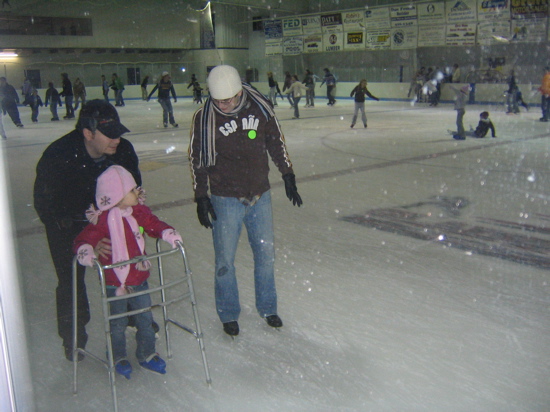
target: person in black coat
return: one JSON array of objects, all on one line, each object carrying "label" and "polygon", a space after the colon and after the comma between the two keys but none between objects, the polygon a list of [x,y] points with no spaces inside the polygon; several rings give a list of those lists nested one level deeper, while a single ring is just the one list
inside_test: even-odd
[{"label": "person in black coat", "polygon": [[358,85],[354,88],[350,94],[350,98],[354,96],[355,104],[355,109],[354,113],[350,127],[353,128],[356,122],[359,110],[361,112],[364,128],[367,128],[367,118],[365,112],[365,95],[377,101],[380,100],[371,94],[367,88],[367,79],[362,79]]},{"label": "person in black coat", "polygon": [[33,89],[27,100],[28,104],[31,109],[31,119],[33,123],[34,123],[38,122],[39,108],[39,107],[44,105],[36,89],[33,88]]},{"label": "person in black coat", "polygon": [[53,82],[49,82],[45,97],[45,104],[46,108],[50,103],[50,111],[52,115],[51,121],[59,121],[57,110],[58,104],[61,108],[62,104],[61,99],[58,92],[55,88]]},{"label": "person in black coat", "polygon": [[73,91],[72,84],[68,77],[68,73],[61,73],[62,83],[62,91],[60,95],[64,97],[65,99],[66,115],[62,118],[67,119],[71,119],[75,118],[73,103],[74,96]]},{"label": "person in black coat", "polygon": [[472,133],[472,137],[481,138],[485,137],[490,129],[491,130],[491,134],[494,139],[496,137],[496,133],[495,128],[492,122],[489,117],[489,112],[485,111],[480,114],[480,120],[477,127]]},{"label": "person in black coat", "polygon": [[0,77],[0,96],[1,108],[4,115],[8,114],[13,122],[16,126],[22,128],[23,126],[20,119],[19,111],[17,105],[19,102],[19,97],[14,87],[7,83],[7,79],[4,77]]},{"label": "person in black coat", "polygon": [[142,99],[142,100],[146,100],[147,98],[147,88],[149,80],[149,76],[147,75],[146,75],[141,83]]},{"label": "person in black coat", "polygon": [[[120,121],[117,111],[112,105],[102,100],[97,99],[87,102],[81,110],[75,129],[48,146],[37,164],[34,188],[34,208],[45,227],[51,255],[58,279],[56,294],[58,333],[62,339],[66,358],[72,360],[73,346],[72,315],[73,311],[72,296],[72,262],[74,255],[72,251],[74,239],[88,223],[85,212],[95,199],[96,179],[105,169],[112,165],[119,165],[131,172],[138,186],[142,182],[136,153],[131,143],[120,136],[130,131]],[[77,337],[78,348],[85,348],[88,337],[85,326],[89,322],[90,316],[89,307],[84,279],[84,267],[77,265],[78,320]],[[97,247],[104,252],[110,253],[110,242],[102,241]]]}]

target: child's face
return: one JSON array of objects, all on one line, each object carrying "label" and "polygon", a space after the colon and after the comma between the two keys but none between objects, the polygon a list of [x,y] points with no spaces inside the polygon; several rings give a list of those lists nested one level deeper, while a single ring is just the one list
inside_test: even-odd
[{"label": "child's face", "polygon": [[138,204],[138,199],[139,191],[136,186],[134,189],[133,189],[128,193],[126,195],[119,203],[117,206],[120,208],[125,208],[134,206]]}]

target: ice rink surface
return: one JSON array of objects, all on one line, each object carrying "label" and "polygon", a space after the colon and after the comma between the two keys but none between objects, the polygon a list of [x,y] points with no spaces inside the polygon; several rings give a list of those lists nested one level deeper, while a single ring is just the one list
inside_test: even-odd
[{"label": "ice rink surface", "polygon": [[[270,329],[255,311],[252,278],[252,258],[244,230],[236,260],[243,311],[239,320],[241,333],[234,342],[223,331],[214,307],[212,234],[197,221],[187,157],[191,116],[197,106],[183,98],[174,105],[178,129],[161,127],[161,107],[155,102],[130,101],[118,111],[139,156],[149,207],[182,233],[191,266],[212,380],[211,387],[206,384],[198,345],[191,335],[172,329],[173,358],[167,360],[164,336],[157,341],[157,350],[167,361],[167,374],[162,376],[141,370],[135,361],[133,332],[127,331],[129,359],[135,366],[131,381],[117,377],[119,411],[499,411],[548,411],[550,407],[550,207],[550,123],[539,122],[540,108],[509,117],[502,106],[466,106],[465,126],[477,126],[480,111],[489,110],[497,131],[497,138],[453,140],[446,131],[455,128],[456,113],[450,103],[435,108],[403,102],[367,101],[368,128],[350,128],[354,102],[340,99],[335,107],[326,107],[326,99],[317,99],[315,108],[300,108],[301,119],[293,121],[288,102],[280,102],[276,112],[282,124],[304,205],[298,209],[287,200],[280,175],[273,166],[271,174],[277,256],[276,271],[280,315],[285,325],[280,331]],[[3,144],[9,169],[20,269],[25,296],[36,407],[42,412],[110,410],[112,403],[107,370],[89,357],[79,364],[78,394],[72,394],[72,364],[65,359],[56,329],[55,308],[56,280],[43,228],[33,208],[32,189],[37,161],[48,144],[72,129],[75,121],[50,122],[50,111],[42,107],[38,123],[31,123],[29,108],[20,108],[25,129],[17,129],[6,116],[3,120],[9,138]],[[97,275],[88,268],[87,282],[92,311],[88,349],[100,355],[106,351]],[[182,269],[180,259],[165,261],[165,271],[173,277]],[[174,316],[190,320],[190,305],[181,303]],[[154,242],[148,239],[147,251],[154,252]],[[161,310],[153,312],[156,320],[161,320]],[[150,283],[158,282],[153,272]]]}]

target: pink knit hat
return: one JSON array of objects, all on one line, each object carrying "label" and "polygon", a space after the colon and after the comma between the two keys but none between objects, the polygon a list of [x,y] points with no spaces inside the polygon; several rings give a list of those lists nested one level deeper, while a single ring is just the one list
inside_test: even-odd
[{"label": "pink knit hat", "polygon": [[110,209],[116,205],[131,191],[136,187],[136,183],[131,173],[121,166],[116,165],[111,166],[102,173],[97,180],[96,193],[96,204],[99,210],[105,211]]},{"label": "pink knit hat", "polygon": [[[92,203],[86,213],[87,220],[96,225],[103,211],[108,211],[118,204],[126,195],[136,187],[136,183],[131,173],[121,166],[115,165],[108,168],[98,177],[96,187],[96,200],[97,210]],[[139,189],[138,199],[140,204],[144,204],[145,198],[145,192],[140,186]]]}]

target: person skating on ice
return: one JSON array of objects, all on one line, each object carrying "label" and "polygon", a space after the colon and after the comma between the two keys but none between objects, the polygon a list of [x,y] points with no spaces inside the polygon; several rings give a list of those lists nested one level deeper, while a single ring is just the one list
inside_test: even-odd
[{"label": "person skating on ice", "polygon": [[350,127],[352,128],[355,126],[359,110],[361,113],[363,123],[365,129],[367,127],[367,118],[365,112],[365,95],[379,102],[379,99],[370,93],[370,92],[367,88],[367,79],[362,79],[358,85],[354,88],[350,94],[350,97],[354,97],[355,103],[355,108],[354,113]]},{"label": "person skating on ice", "polygon": [[470,87],[466,85],[458,89],[449,83],[449,87],[456,93],[456,98],[454,108],[457,112],[456,124],[457,126],[457,131],[452,133],[455,140],[464,140],[466,136],[465,135],[465,131],[463,123],[463,119],[465,114],[465,108]]},{"label": "person skating on ice", "polygon": [[170,96],[171,94],[175,102],[177,102],[177,98],[173,84],[171,81],[171,77],[167,71],[164,71],[159,81],[155,86],[147,97],[148,102],[152,96],[158,88],[158,101],[161,106],[163,110],[163,125],[165,128],[168,127],[168,122],[174,127],[178,128],[178,124],[175,121],[174,117],[172,104],[171,103]]},{"label": "person skating on ice", "polygon": [[[174,248],[183,240],[173,227],[158,219],[144,203],[143,191],[137,185],[131,173],[121,166],[113,165],[106,169],[97,179],[95,202],[86,212],[89,223],[75,239],[73,250],[82,266],[94,267],[96,259],[104,266],[126,261],[138,256],[146,255],[144,233],[154,238],[161,238]],[[140,262],[105,270],[105,278],[107,297],[124,296],[128,298],[109,302],[111,315],[147,308],[151,306],[151,298],[149,294],[134,296],[134,293],[148,290],[149,270],[152,264],[146,260]],[[166,363],[155,350],[155,332],[152,325],[153,319],[151,310],[133,315],[137,329],[136,338],[137,345],[135,354],[140,366],[148,370],[161,374],[166,374]],[[116,372],[130,379],[132,365],[127,359],[125,331],[128,324],[128,316],[110,320],[110,329],[113,357]],[[111,239],[111,254],[104,254],[100,241],[105,238]]]},{"label": "person skating on ice", "polygon": [[278,313],[274,273],[275,249],[268,158],[272,159],[282,176],[287,197],[298,207],[303,203],[297,190],[294,173],[281,128],[270,101],[256,89],[246,83],[242,83],[238,72],[233,66],[221,65],[212,69],[207,80],[210,96],[193,117],[189,150],[189,157],[199,223],[207,228],[211,228],[215,255],[215,291],[216,309],[225,333],[231,336],[239,335],[239,319],[241,308],[234,262],[242,226],[245,226],[254,257],[254,277],[256,310],[269,326],[276,328],[282,327],[283,323]]}]

